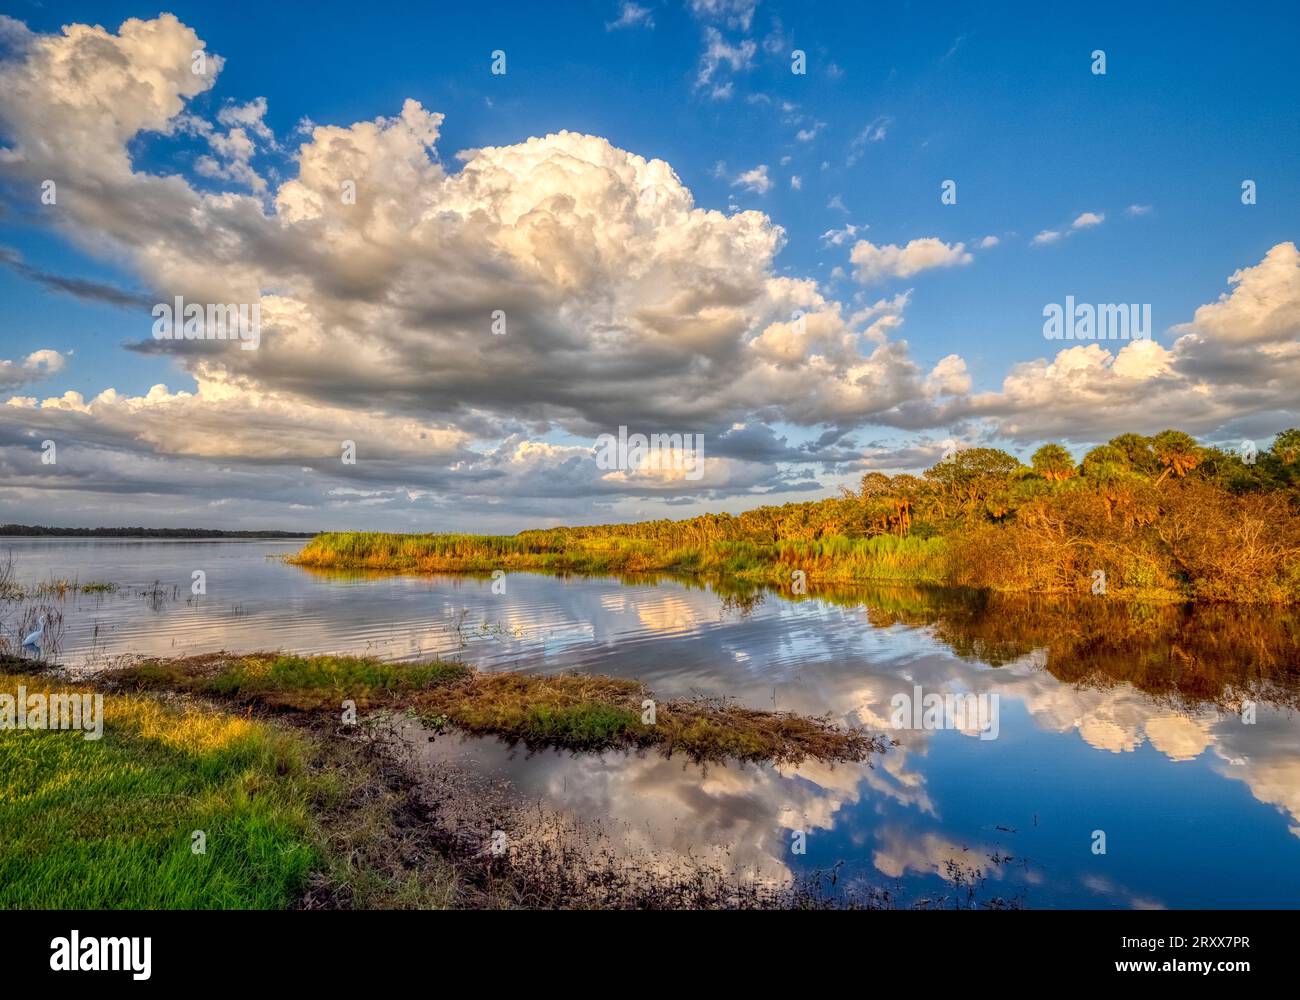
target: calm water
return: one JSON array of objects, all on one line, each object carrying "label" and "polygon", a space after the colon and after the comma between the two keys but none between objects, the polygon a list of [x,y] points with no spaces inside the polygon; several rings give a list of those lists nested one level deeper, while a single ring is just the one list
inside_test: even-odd
[{"label": "calm water", "polygon": [[[1055,603],[996,603],[911,591],[821,591],[795,601],[774,593],[730,592],[677,582],[511,575],[499,595],[489,579],[400,577],[354,578],[309,573],[273,558],[295,547],[282,542],[168,542],[18,539],[5,541],[25,585],[61,577],[118,584],[117,594],[66,599],[59,660],[91,669],[124,654],[180,654],[221,649],[369,653],[397,661],[455,655],[483,669],[580,670],[641,678],[659,697],[726,696],[747,705],[816,714],[890,733],[900,743],[873,766],[701,767],[656,756],[524,754],[490,740],[439,739],[428,751],[509,783],[516,794],[600,827],[632,851],[713,860],[747,874],[774,878],[840,866],[841,879],[894,889],[904,900],[953,894],[968,879],[979,883],[978,896],[1017,899],[1030,906],[1298,906],[1300,895],[1300,625],[1288,614]],[[892,730],[891,697],[922,692],[997,695],[997,738],[984,740],[972,729]],[[190,597],[192,571],[206,572],[207,595]],[[806,834],[806,854],[792,854],[792,831]],[[1104,831],[1106,852],[1094,854],[1094,831]],[[1246,700],[1255,702],[1253,723],[1242,719]],[[9,632],[22,608],[4,610]]]}]

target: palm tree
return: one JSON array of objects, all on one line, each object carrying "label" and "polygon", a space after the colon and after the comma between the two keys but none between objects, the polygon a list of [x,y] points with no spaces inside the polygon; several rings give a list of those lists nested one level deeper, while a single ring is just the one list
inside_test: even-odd
[{"label": "palm tree", "polygon": [[1138,478],[1131,468],[1128,456],[1120,447],[1110,444],[1095,447],[1085,455],[1081,465],[1081,471],[1085,479],[1096,488],[1097,493],[1105,505],[1107,522],[1112,519],[1114,512],[1121,502],[1129,496],[1132,484]]},{"label": "palm tree", "polygon": [[1165,467],[1157,481],[1157,487],[1172,471],[1178,478],[1182,478],[1200,463],[1201,451],[1195,440],[1189,435],[1183,432],[1170,429],[1157,434],[1152,440],[1152,447],[1159,462]]},{"label": "palm tree", "polygon": [[1054,443],[1042,445],[1034,454],[1031,460],[1034,471],[1041,477],[1050,481],[1064,481],[1077,475],[1072,456],[1064,447]]},{"label": "palm tree", "polygon": [[1154,475],[1159,466],[1151,449],[1151,439],[1135,433],[1124,433],[1112,439],[1108,444],[1123,454],[1129,467],[1136,473],[1147,476]]},{"label": "palm tree", "polygon": [[1289,429],[1278,433],[1272,445],[1271,452],[1285,465],[1290,465],[1300,459],[1300,429]]}]

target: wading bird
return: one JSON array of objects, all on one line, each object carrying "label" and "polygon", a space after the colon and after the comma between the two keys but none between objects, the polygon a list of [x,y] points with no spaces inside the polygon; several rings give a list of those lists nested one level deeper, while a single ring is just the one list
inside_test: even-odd
[{"label": "wading bird", "polygon": [[40,644],[44,637],[44,633],[46,624],[46,615],[41,615],[38,623],[38,627],[23,639],[22,647],[24,651],[31,652],[39,655],[40,651]]}]

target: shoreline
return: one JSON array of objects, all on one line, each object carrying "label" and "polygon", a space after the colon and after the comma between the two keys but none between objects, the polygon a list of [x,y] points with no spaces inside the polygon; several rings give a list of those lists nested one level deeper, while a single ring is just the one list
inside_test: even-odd
[{"label": "shoreline", "polygon": [[285,556],[286,563],[305,569],[399,574],[491,576],[498,573],[525,572],[591,576],[656,574],[773,587],[798,595],[806,594],[808,585],[905,585],[969,591],[1008,597],[1097,598],[1144,603],[1286,607],[1300,605],[1300,590],[1247,597],[1238,591],[1202,590],[1189,582],[1158,581],[1159,575],[1137,574],[1138,583],[1127,583],[1124,576],[1081,572],[1064,576],[989,583],[970,580],[957,553],[971,544],[965,537],[877,535],[858,537],[836,535],[814,540],[783,540],[764,542],[729,540],[676,546],[641,538],[552,538],[539,531],[510,536],[363,532],[328,532],[314,536],[296,553]]},{"label": "shoreline", "polygon": [[[16,793],[31,781],[27,802],[43,802],[59,788],[93,785],[113,755],[112,767],[147,768],[114,795],[114,829],[97,838],[95,794],[66,803],[19,859],[0,845],[0,872],[74,868],[116,880],[112,898],[124,906],[352,908],[552,906],[790,908],[873,905],[872,898],[829,894],[817,875],[775,887],[702,865],[668,871],[657,864],[616,865],[585,838],[560,838],[536,826],[534,811],[511,804],[466,772],[421,766],[412,748],[410,725],[420,733],[489,735],[536,750],[548,747],[571,753],[679,754],[698,762],[861,762],[888,749],[886,741],[795,715],[692,702],[662,702],[656,724],[673,737],[650,739],[639,723],[593,709],[624,706],[646,690],[635,681],[567,675],[480,674],[458,664],[388,665],[362,658],[213,655],[172,660],[145,659],[92,677],[72,678],[55,665],[9,657],[0,659],[0,688],[104,694],[108,720],[103,740],[69,758],[68,743],[84,743],[75,733],[0,731],[0,764],[19,762]],[[7,907],[30,905],[20,877],[0,882],[0,899]],[[212,855],[190,852],[199,823]],[[210,857],[225,858],[220,879],[203,870]],[[133,865],[123,865],[121,852],[138,854]],[[167,791],[173,771],[183,792]],[[206,748],[196,760],[190,737]]]}]

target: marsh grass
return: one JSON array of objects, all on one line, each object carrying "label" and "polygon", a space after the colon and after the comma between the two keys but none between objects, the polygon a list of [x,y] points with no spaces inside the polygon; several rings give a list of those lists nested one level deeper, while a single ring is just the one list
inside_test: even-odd
[{"label": "marsh grass", "polygon": [[797,762],[809,757],[825,761],[862,761],[887,748],[883,740],[832,725],[827,719],[748,709],[714,700],[658,702],[653,725],[642,722],[644,703],[651,698],[649,690],[635,680],[580,674],[540,675],[513,672],[481,673],[457,663],[441,661],[395,665],[365,657],[306,657],[272,653],[241,656],[221,653],[173,660],[145,660],[110,673],[110,683],[127,690],[181,691],[278,711],[338,713],[346,699],[362,707],[407,710],[438,726],[449,723],[471,734],[492,735],[533,748],[552,747],[591,752],[614,748],[655,748],[669,755],[680,752],[696,760]]},{"label": "marsh grass", "polygon": [[278,706],[305,709],[337,707],[342,699],[350,698],[361,708],[392,702],[398,695],[406,695],[466,677],[471,671],[459,663],[438,661],[414,664],[396,664],[363,657],[323,656],[303,657],[278,654],[271,656],[251,656],[224,662],[223,668],[207,678],[200,688],[205,693]]},{"label": "marsh grass", "polygon": [[820,539],[767,542],[720,539],[685,545],[666,545],[654,539],[527,532],[517,536],[413,535],[355,532],[321,534],[288,561],[309,568],[432,573],[440,572],[489,573],[494,570],[602,574],[664,573],[717,576],[788,586],[796,569],[812,579],[843,582],[864,581],[939,584],[947,577],[946,544],[942,539],[880,535],[869,537],[828,536]]},{"label": "marsh grass", "polygon": [[13,577],[10,565],[8,576],[0,566],[0,599],[13,601],[42,599],[63,601],[78,595],[107,594],[116,592],[120,589],[117,584],[101,581],[81,583],[77,579],[53,578],[38,583],[29,587],[20,586]]}]

